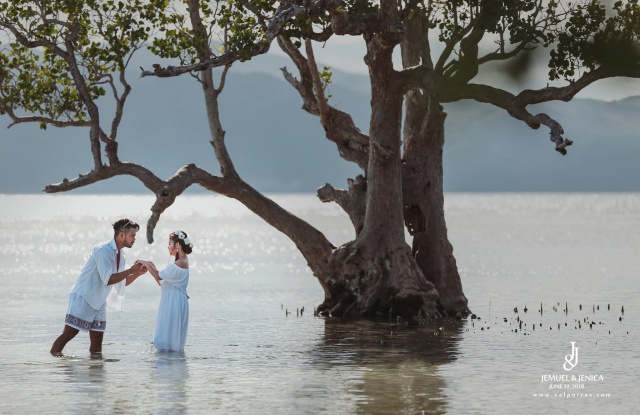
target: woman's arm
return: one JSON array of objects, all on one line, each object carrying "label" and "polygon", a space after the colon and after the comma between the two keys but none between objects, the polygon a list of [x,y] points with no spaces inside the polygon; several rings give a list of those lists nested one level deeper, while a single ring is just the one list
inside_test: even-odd
[{"label": "woman's arm", "polygon": [[141,261],[146,267],[149,273],[153,276],[159,286],[160,284],[161,286],[160,282],[162,279],[159,274],[159,272],[157,268],[153,262],[149,261]]},{"label": "woman's arm", "polygon": [[115,273],[111,275],[108,281],[108,285],[112,285],[126,279],[126,285],[128,285],[141,275],[147,272],[147,267],[139,261],[138,261],[130,268],[119,273]]}]

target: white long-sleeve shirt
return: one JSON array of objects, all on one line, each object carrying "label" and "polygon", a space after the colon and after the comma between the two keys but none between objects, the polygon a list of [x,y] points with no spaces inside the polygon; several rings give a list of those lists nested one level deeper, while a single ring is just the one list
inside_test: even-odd
[{"label": "white long-sleeve shirt", "polygon": [[105,302],[112,308],[119,311],[122,310],[126,280],[120,282],[112,285],[108,285],[111,275],[124,270],[126,261],[124,251],[120,250],[120,261],[117,265],[117,255],[118,251],[114,238],[109,241],[101,245],[94,247],[90,256],[76,281],[70,291],[82,296],[87,303],[93,308],[97,310],[101,309]]}]

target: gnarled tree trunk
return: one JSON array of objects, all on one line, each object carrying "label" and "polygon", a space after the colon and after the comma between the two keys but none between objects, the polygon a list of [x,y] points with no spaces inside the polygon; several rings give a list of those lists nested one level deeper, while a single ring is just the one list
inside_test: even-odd
[{"label": "gnarled tree trunk", "polygon": [[404,236],[404,217],[402,192],[401,139],[402,91],[397,83],[392,61],[393,48],[397,42],[392,35],[377,34],[367,38],[367,56],[365,60],[369,67],[372,91],[372,111],[370,129],[369,161],[367,171],[366,211],[362,230],[355,240],[335,250],[330,259],[332,275],[328,280],[328,295],[318,311],[333,315],[396,316],[409,320],[422,316],[440,316],[437,304],[438,295],[433,285],[426,279],[415,260]]},{"label": "gnarled tree trunk", "polygon": [[444,213],[443,170],[444,122],[446,115],[439,104],[431,99],[428,103],[426,123],[427,125],[420,136],[414,137],[407,145],[405,153],[404,184],[405,218],[408,228],[413,237],[412,252],[425,277],[433,283],[439,294],[440,304],[448,315],[466,315],[469,311],[457,268],[452,246],[448,239]]},{"label": "gnarled tree trunk", "polygon": [[[405,94],[404,150],[403,159],[403,191],[405,223],[409,233],[413,236],[412,253],[425,276],[435,287],[438,292],[440,305],[446,314],[453,315],[465,315],[469,312],[457,268],[452,246],[448,239],[444,214],[443,169],[444,126],[446,116],[438,102],[423,89],[415,88]],[[425,15],[417,15],[406,21],[406,29],[401,46],[403,68],[416,67],[420,65],[433,69],[429,40],[429,22]]]}]

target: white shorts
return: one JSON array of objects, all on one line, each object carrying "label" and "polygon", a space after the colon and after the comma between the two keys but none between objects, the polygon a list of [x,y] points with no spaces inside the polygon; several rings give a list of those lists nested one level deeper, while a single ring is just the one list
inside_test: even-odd
[{"label": "white shorts", "polygon": [[65,324],[73,328],[83,331],[95,331],[104,332],[106,329],[106,302],[100,310],[95,310],[85,301],[83,297],[75,293],[70,293],[69,298],[69,302],[67,312],[65,319]]}]

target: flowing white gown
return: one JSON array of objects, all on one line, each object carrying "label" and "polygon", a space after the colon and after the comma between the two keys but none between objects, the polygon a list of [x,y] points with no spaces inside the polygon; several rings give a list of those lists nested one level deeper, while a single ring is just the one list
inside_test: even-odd
[{"label": "flowing white gown", "polygon": [[164,269],[158,272],[161,278],[161,298],[159,306],[154,339],[154,347],[160,351],[184,351],[187,336],[189,313],[188,296],[186,291],[189,279],[189,269],[182,268],[178,267],[175,263],[171,263]]}]

